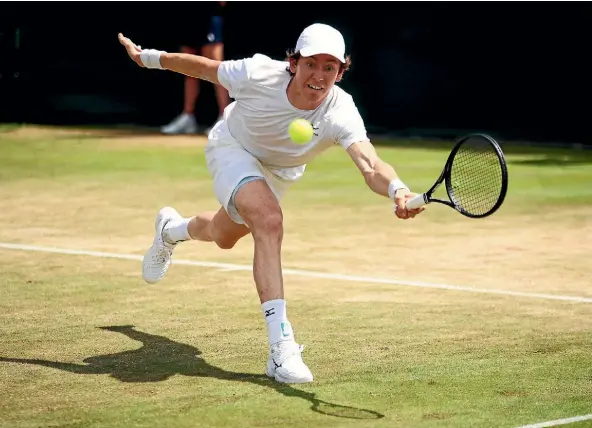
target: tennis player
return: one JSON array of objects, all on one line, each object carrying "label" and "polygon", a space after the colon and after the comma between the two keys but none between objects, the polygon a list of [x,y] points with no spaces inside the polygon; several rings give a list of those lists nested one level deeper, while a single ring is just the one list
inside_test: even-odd
[{"label": "tennis player", "polygon": [[[119,33],[119,40],[132,60],[142,67],[168,70],[223,85],[235,101],[225,109],[224,114],[209,133],[205,154],[208,168],[213,178],[214,191],[221,207],[217,212],[203,212],[191,217],[184,217],[171,207],[163,207],[156,216],[154,242],[143,258],[143,279],[149,283],[156,283],[166,275],[175,247],[182,242],[192,240],[215,242],[221,249],[230,249],[244,236],[251,234],[254,241],[253,274],[267,328],[270,350],[266,374],[281,383],[304,383],[313,381],[313,375],[302,359],[303,346],[297,344],[286,310],[281,263],[281,249],[283,234],[283,217],[280,201],[289,187],[303,176],[306,164],[323,151],[337,144],[347,151],[372,191],[394,201],[396,216],[400,219],[412,218],[424,209],[407,210],[405,202],[415,196],[397,176],[394,168],[379,158],[367,135],[364,123],[351,96],[336,85],[352,63],[346,52],[344,38],[338,30],[323,24],[314,24],[304,29],[285,61],[278,61],[259,54],[246,59],[218,61],[195,55],[143,49]],[[294,144],[289,138],[288,129],[290,122],[301,117],[312,123],[315,131],[312,141],[303,145]]]}]

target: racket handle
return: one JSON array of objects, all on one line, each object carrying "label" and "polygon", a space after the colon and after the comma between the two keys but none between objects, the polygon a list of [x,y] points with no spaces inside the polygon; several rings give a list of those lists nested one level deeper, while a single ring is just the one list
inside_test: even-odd
[{"label": "racket handle", "polygon": [[414,209],[419,208],[429,203],[425,200],[427,199],[425,194],[420,194],[413,198],[408,201],[407,201],[406,205],[407,209]]}]

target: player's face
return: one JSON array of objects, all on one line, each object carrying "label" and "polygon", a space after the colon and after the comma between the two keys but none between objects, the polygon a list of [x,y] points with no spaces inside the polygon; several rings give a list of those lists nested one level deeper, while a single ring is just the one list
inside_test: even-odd
[{"label": "player's face", "polygon": [[297,62],[293,61],[291,65],[293,73],[295,71],[294,82],[300,90],[310,101],[321,100],[326,96],[336,82],[340,80],[342,75],[340,68],[341,63],[333,56],[325,54],[319,54],[309,57],[301,57]]}]

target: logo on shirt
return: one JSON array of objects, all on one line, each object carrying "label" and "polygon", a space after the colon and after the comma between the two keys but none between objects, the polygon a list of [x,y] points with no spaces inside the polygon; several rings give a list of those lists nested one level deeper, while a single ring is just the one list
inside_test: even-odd
[{"label": "logo on shirt", "polygon": [[319,122],[317,122],[316,126],[314,125],[312,126],[313,130],[313,135],[318,137],[319,135],[316,131],[320,130],[319,129]]}]

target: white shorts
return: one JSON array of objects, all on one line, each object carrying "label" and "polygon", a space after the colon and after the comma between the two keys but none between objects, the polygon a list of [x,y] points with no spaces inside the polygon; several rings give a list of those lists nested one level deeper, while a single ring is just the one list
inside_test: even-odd
[{"label": "white shorts", "polygon": [[205,155],[208,169],[213,179],[213,186],[216,197],[234,222],[241,224],[245,223],[237,211],[233,198],[240,185],[257,178],[265,180],[279,202],[287,190],[296,180],[286,180],[277,175],[282,171],[275,168],[273,172],[239,144],[230,133],[224,120],[220,120],[209,133],[208,142],[205,151]]}]

